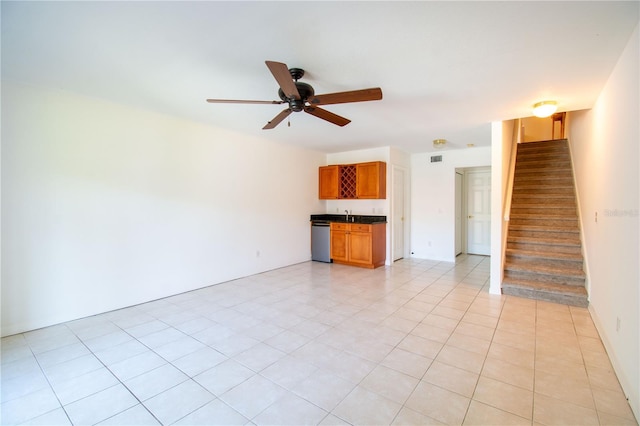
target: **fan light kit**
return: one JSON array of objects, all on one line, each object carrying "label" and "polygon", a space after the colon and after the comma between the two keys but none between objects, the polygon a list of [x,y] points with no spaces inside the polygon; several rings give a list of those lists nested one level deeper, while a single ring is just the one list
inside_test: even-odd
[{"label": "fan light kit", "polygon": [[536,117],[543,118],[551,116],[557,109],[557,101],[543,101],[537,103],[533,105],[533,113]]},{"label": "fan light kit", "polygon": [[264,61],[280,87],[278,94],[281,101],[206,99],[210,103],[270,104],[288,104],[288,107],[277,115],[262,128],[265,129],[273,129],[293,112],[298,112],[302,111],[337,125],[344,126],[350,122],[350,120],[321,108],[317,105],[324,105],[378,100],[382,99],[382,92],[380,88],[374,88],[319,95],[315,95],[313,87],[306,83],[297,81],[304,76],[305,70],[298,68],[288,69],[287,64],[271,61]]}]

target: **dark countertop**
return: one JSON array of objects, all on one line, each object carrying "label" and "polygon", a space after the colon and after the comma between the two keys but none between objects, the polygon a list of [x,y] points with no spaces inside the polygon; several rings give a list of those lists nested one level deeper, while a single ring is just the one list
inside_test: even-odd
[{"label": "dark countertop", "polygon": [[310,217],[310,221],[315,222],[315,221],[348,223],[371,224],[383,223],[387,223],[387,216],[371,215],[349,215],[349,221],[346,220],[346,215],[332,214],[311,214]]}]

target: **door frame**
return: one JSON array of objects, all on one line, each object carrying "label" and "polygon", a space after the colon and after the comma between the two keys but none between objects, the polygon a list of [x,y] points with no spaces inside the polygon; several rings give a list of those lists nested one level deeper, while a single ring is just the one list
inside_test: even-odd
[{"label": "door frame", "polygon": [[465,212],[464,206],[465,202],[463,195],[464,195],[463,187],[464,188],[465,177],[463,173],[457,169],[455,171],[455,191],[454,198],[455,202],[454,213],[455,219],[454,232],[454,255],[458,256],[466,251],[466,233],[464,232],[466,228],[466,223],[463,219]]},{"label": "door frame", "polygon": [[394,164],[391,166],[391,194],[390,237],[391,241],[390,248],[391,264],[396,260],[395,245],[397,236],[395,231],[394,222],[397,218],[395,216],[395,209],[396,205],[399,201],[395,190],[396,172],[402,172],[404,182],[402,195],[403,205],[403,243],[403,254],[402,258],[406,258],[410,257],[410,207],[410,202],[409,198],[410,192],[410,175],[407,168]]},{"label": "door frame", "polygon": [[[479,166],[477,167],[456,168],[454,172],[463,175],[462,182],[462,193],[460,194],[462,198],[462,220],[460,221],[462,242],[462,254],[468,254],[468,233],[467,220],[464,219],[468,217],[468,195],[467,172],[492,172],[492,166]],[[455,229],[454,231],[454,251],[455,253]],[[458,255],[454,253],[454,258]],[[458,224],[456,221],[456,227]]]}]

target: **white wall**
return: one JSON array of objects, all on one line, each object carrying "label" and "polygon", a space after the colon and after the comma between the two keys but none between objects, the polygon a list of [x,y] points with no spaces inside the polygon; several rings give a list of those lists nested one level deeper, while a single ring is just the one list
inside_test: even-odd
[{"label": "white wall", "polygon": [[147,301],[310,259],[309,214],[325,208],[317,197],[317,167],[325,163],[325,155],[242,136],[208,126],[62,92],[2,84],[2,335],[12,334]]},{"label": "white wall", "polygon": [[[617,374],[637,418],[640,418],[640,279],[638,267],[639,259],[639,149],[640,131],[638,121],[640,114],[639,81],[640,69],[639,65],[640,37],[637,27],[632,37],[592,110],[571,113],[568,132],[574,164],[586,255],[589,268],[590,294],[590,310]],[[619,331],[616,325],[620,319]]]},{"label": "white wall", "polygon": [[[455,261],[455,172],[456,168],[491,166],[491,147],[479,147],[462,150],[440,151],[427,153],[413,154],[411,158],[411,251],[413,257],[446,261]],[[444,161],[437,163],[431,163],[429,158],[433,155],[442,155]]]}]

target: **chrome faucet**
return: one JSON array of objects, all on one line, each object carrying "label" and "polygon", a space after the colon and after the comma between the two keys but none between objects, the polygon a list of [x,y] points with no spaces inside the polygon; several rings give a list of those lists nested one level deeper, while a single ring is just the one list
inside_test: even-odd
[{"label": "chrome faucet", "polygon": [[346,222],[349,222],[349,214],[348,210],[345,210],[346,216]]}]

